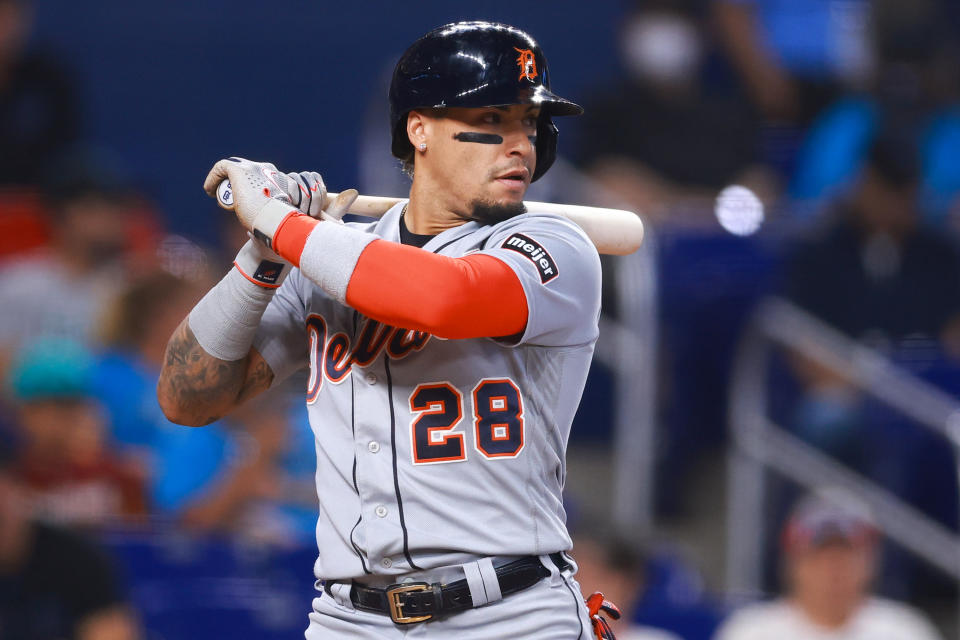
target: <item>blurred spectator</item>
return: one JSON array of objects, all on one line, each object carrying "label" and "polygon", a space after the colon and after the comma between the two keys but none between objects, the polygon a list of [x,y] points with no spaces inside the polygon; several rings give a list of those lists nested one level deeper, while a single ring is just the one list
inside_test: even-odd
[{"label": "blurred spectator", "polygon": [[612,534],[585,522],[580,527],[576,506],[567,504],[573,535],[572,555],[578,566],[576,578],[585,594],[600,591],[620,608],[624,615],[618,623],[611,623],[619,640],[638,638],[642,640],[710,640],[723,615],[722,609],[705,589],[703,576],[683,558],[665,547],[649,551],[635,537],[624,534]]},{"label": "blurred spectator", "polygon": [[719,37],[753,102],[769,121],[805,124],[844,89],[863,85],[874,68],[874,53],[870,33],[872,0],[715,0],[715,14]]},{"label": "blurred spectator", "polygon": [[142,515],[145,510],[141,473],[112,454],[108,447],[109,428],[102,408],[93,395],[90,385],[94,363],[92,355],[79,344],[66,340],[47,339],[29,345],[20,351],[11,368],[9,381],[17,413],[15,426],[20,453],[16,469],[29,493],[37,517],[43,520],[81,526],[101,526],[118,518]]},{"label": "blurred spectator", "polygon": [[301,405],[294,419],[288,398],[281,388],[249,401],[225,419],[200,429],[176,428],[164,431],[157,444],[158,468],[152,496],[158,509],[173,516],[193,531],[233,533],[245,538],[286,546],[309,544],[314,540],[318,509],[314,476],[316,467],[313,438]]},{"label": "blurred spectator", "polygon": [[575,536],[572,553],[578,565],[576,577],[585,595],[601,590],[606,599],[619,606],[624,616],[618,621],[607,619],[619,640],[681,640],[679,636],[665,630],[639,625],[634,622],[635,611],[646,587],[644,574],[646,559],[636,545],[619,538],[603,541],[596,536],[580,534]]},{"label": "blurred spectator", "polygon": [[128,608],[120,588],[113,564],[103,551],[77,533],[32,520],[26,491],[17,475],[12,472],[10,451],[0,447],[0,635],[9,640],[36,640],[57,638],[76,640],[130,640],[139,637],[135,620]]},{"label": "blurred spectator", "polygon": [[[311,433],[304,422],[295,423],[303,429],[304,438],[293,436],[283,392],[271,394],[272,400],[255,400],[236,411],[230,418],[193,431],[168,422],[157,404],[155,387],[167,339],[204,290],[196,282],[159,271],[140,278],[119,296],[105,326],[108,348],[95,369],[96,391],[110,415],[115,443],[138,460],[149,485],[152,504],[160,513],[171,516],[195,531],[237,533],[246,537],[281,543],[311,542],[316,524],[317,510],[314,482],[315,459]],[[306,455],[308,460],[298,465],[296,461]]]},{"label": "blurred spectator", "polygon": [[870,584],[875,572],[876,529],[868,509],[851,496],[838,490],[825,490],[802,500],[791,513],[783,533],[782,555],[786,592],[782,598],[772,602],[748,606],[734,613],[718,631],[717,640],[908,640],[934,640],[940,637],[929,621],[918,612],[903,604],[870,596]]},{"label": "blurred spectator", "polygon": [[[881,131],[896,129],[915,139],[921,155],[918,198],[920,209],[928,222],[939,224],[945,222],[960,192],[960,69],[956,64],[958,49],[957,36],[944,27],[944,12],[930,2],[902,3],[879,2],[877,10],[878,31],[883,64],[869,92],[847,95],[836,100],[817,117],[800,149],[789,190],[792,198],[797,201],[803,214],[815,214],[849,191],[862,167],[871,143]],[[956,225],[960,224],[959,218],[949,221]]]},{"label": "blurred spectator", "polygon": [[682,9],[682,3],[661,0],[641,3],[627,19],[621,31],[621,54],[628,73],[619,83],[601,90],[599,97],[586,103],[577,162],[604,186],[653,219],[678,221],[681,216],[711,216],[717,191],[734,182],[743,184],[767,198],[776,190],[769,172],[758,166],[758,130],[748,107],[736,98],[708,89],[701,76],[709,44],[693,12]]},{"label": "blurred spectator", "polygon": [[8,261],[0,271],[0,355],[5,351],[7,356],[19,345],[39,336],[55,336],[68,337],[89,345],[95,341],[99,314],[124,281],[125,273],[121,262],[127,239],[128,188],[118,169],[112,168],[103,158],[87,153],[70,157],[51,169],[51,177],[46,189],[52,236],[50,246]]},{"label": "blurred spectator", "polygon": [[[915,146],[909,138],[885,133],[869,148],[867,163],[848,199],[840,204],[830,225],[812,239],[800,244],[787,264],[786,297],[851,338],[872,347],[915,375],[928,376],[932,369],[955,367],[960,353],[960,251],[950,239],[927,228],[920,219],[915,196],[919,172]],[[951,527],[956,527],[956,478],[954,462],[942,437],[898,416],[881,402],[873,402],[839,373],[795,354],[790,361],[801,382],[800,394],[785,418],[801,438],[827,452],[923,512]],[[880,580],[885,594],[901,596],[943,593],[942,582],[924,575],[925,568],[896,548],[885,549],[885,569]],[[925,473],[915,473],[919,464]]]},{"label": "blurred spectator", "polygon": [[[203,292],[195,280],[187,280],[159,270],[141,277],[120,293],[105,318],[103,335],[107,346],[95,370],[95,391],[109,414],[113,440],[124,451],[141,459],[145,469],[152,470],[154,462],[152,453],[160,431],[170,428],[180,429],[165,418],[157,402],[155,390],[167,339]],[[195,278],[203,278],[203,273],[194,273]]]},{"label": "blurred spectator", "polygon": [[[248,540],[290,547],[314,544],[318,513],[315,479],[316,464],[315,445],[302,403],[292,401],[288,386],[281,386],[244,404],[226,418],[196,430],[172,424],[160,412],[161,428],[155,431],[153,455],[156,466],[150,493],[156,509],[194,531],[235,534]],[[135,426],[138,418],[122,408],[125,390],[138,396],[143,415],[158,412],[155,386],[166,343],[174,328],[166,324],[180,322],[200,292],[195,285],[162,274],[147,279],[120,298],[115,325],[133,327],[140,352],[134,360],[136,372],[130,370],[131,362],[108,357],[101,370],[111,379],[126,380],[115,400],[108,400],[108,406],[116,405]],[[248,239],[246,232],[225,217],[221,230],[222,244],[231,258]],[[132,335],[124,339],[122,329],[114,343],[133,343]],[[306,384],[306,378],[295,376],[287,385]],[[134,381],[143,371],[150,371],[145,379]],[[151,318],[146,324],[138,324],[137,318]]]},{"label": "blurred spectator", "polygon": [[[849,201],[839,206],[835,220],[818,235],[800,244],[786,264],[786,297],[844,333],[888,355],[908,346],[915,350],[921,340],[935,351],[941,347],[960,355],[960,252],[950,241],[926,229],[919,221],[915,201],[918,168],[914,146],[894,136],[883,136],[872,146],[866,166]],[[799,358],[794,361],[807,392],[797,421],[808,439],[838,453],[837,448],[863,451],[856,443],[859,405],[859,395],[838,375]]]},{"label": "blurred spectator", "polygon": [[31,24],[32,4],[31,0],[0,0],[0,183],[18,185],[37,185],[52,161],[76,139],[78,133],[79,107],[72,81],[67,72],[59,62],[43,51],[28,51],[25,47]]}]

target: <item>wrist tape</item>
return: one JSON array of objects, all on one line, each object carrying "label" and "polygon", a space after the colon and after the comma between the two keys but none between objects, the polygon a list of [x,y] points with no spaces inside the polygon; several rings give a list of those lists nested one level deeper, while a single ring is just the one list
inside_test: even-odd
[{"label": "wrist tape", "polygon": [[197,303],[188,316],[188,324],[201,347],[211,356],[227,361],[242,360],[249,352],[262,316],[276,289],[261,287],[248,279],[235,267]]},{"label": "wrist tape", "polygon": [[334,222],[319,221],[303,214],[289,217],[278,229],[274,239],[273,249],[284,258],[299,267],[302,274],[317,285],[333,299],[345,304],[348,284],[361,254],[368,244],[377,239],[374,235]]},{"label": "wrist tape", "polygon": [[241,249],[233,263],[236,268],[246,279],[259,286],[274,289],[279,288],[289,273],[292,265],[264,247],[259,242],[251,238]]},{"label": "wrist tape", "polygon": [[286,201],[275,199],[270,199],[255,216],[252,222],[252,232],[255,237],[269,248],[273,249],[273,243],[280,228],[288,218],[304,215]]}]

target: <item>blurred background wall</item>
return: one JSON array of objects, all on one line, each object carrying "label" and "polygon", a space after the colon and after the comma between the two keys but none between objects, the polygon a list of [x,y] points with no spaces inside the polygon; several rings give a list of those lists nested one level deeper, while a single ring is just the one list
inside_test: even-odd
[{"label": "blurred background wall", "polygon": [[[560,122],[560,160],[529,197],[637,210],[648,229],[644,248],[629,258],[604,258],[604,313],[595,361],[571,438],[567,507],[584,589],[610,591],[629,614],[632,638],[737,639],[744,628],[771,625],[774,637],[811,637],[779,626],[779,610],[750,603],[785,601],[811,619],[838,619],[840,631],[877,615],[866,599],[874,593],[896,610],[904,639],[957,635],[958,515],[956,415],[960,415],[960,198],[960,10],[953,0],[659,0],[577,2],[365,3],[242,2],[160,3],[0,0],[0,363],[5,391],[0,408],[0,540],[0,586],[0,622],[36,633],[95,638],[110,625],[135,638],[300,637],[313,590],[314,456],[299,380],[228,418],[199,430],[169,424],[156,406],[154,388],[166,339],[199,296],[226,271],[244,235],[200,190],[211,163],[232,154],[272,162],[284,170],[318,170],[332,190],[355,187],[371,195],[404,195],[408,184],[389,155],[386,93],[394,60],[420,34],[450,20],[481,19],[505,21],[532,32],[548,54],[554,89],[587,107],[586,116]],[[66,558],[94,557],[74,569],[95,596],[79,607],[56,581],[56,554],[27,554],[23,540],[40,540],[35,549],[78,549]],[[22,612],[53,602],[61,613],[40,626]],[[825,604],[810,597],[849,577]],[[24,574],[49,577],[21,587]]]},{"label": "blurred background wall", "polygon": [[[151,6],[109,0],[84,7],[65,2],[36,3],[35,37],[70,62],[78,81],[88,136],[114,149],[167,213],[173,227],[212,242],[215,233],[195,176],[204,176],[209,164],[224,155],[271,158],[279,166],[323,166],[325,180],[337,190],[358,184],[359,136],[372,103],[384,106],[393,62],[413,40],[432,26],[462,19],[505,20],[536,33],[549,55],[555,83],[571,94],[581,92],[597,81],[615,77],[618,67],[615,34],[611,27],[624,9],[616,1],[593,4],[587,24],[577,2],[561,2],[545,7],[504,2],[479,3],[467,8],[430,0],[404,11],[389,3],[323,3],[277,2],[264,7],[252,3],[214,2],[191,5],[164,4]],[[389,131],[384,119],[381,133]]]}]

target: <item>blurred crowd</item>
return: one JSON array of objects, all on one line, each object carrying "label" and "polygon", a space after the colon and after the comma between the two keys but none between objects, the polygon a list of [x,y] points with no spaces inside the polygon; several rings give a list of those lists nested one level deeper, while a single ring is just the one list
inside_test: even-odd
[{"label": "blurred crowd", "polygon": [[[658,517],[695,518],[684,505],[684,487],[703,456],[720,456],[726,443],[724,398],[731,354],[751,308],[762,295],[780,295],[912,373],[956,395],[960,390],[960,11],[952,0],[637,0],[609,30],[619,39],[621,74],[582,98],[587,112],[562,153],[612,201],[640,212],[662,242],[659,285],[663,336],[659,364]],[[305,420],[299,378],[208,427],[193,429],[169,424],[156,403],[155,386],[168,337],[246,239],[226,217],[218,247],[167,233],[165,218],[118,155],[87,136],[78,86],[69,65],[29,39],[31,6],[26,0],[0,0],[0,380],[0,638],[139,638],[143,628],[122,584],[137,581],[95,546],[110,532],[171,529],[289,550],[312,546],[316,524],[313,435]],[[604,589],[626,612],[619,637],[629,640],[937,638],[937,633],[919,613],[872,592],[922,603],[956,598],[956,587],[886,545],[870,514],[850,496],[785,490],[772,542],[768,591],[781,599],[747,608],[729,617],[724,594],[709,595],[696,568],[637,539],[571,522],[584,590]],[[878,407],[847,379],[797,352],[783,358],[788,393],[778,416],[793,433],[956,531],[958,496],[954,456],[946,443]],[[745,188],[750,201],[733,201],[733,216],[760,216],[745,228],[718,217],[718,193],[734,184]],[[579,417],[577,428],[610,432]],[[756,244],[739,236],[759,228]],[[702,250],[719,259],[703,267]]]}]

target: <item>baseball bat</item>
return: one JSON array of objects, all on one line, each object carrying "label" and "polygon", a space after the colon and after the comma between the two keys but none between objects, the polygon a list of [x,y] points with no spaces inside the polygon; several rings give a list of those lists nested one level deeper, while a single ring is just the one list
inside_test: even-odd
[{"label": "baseball bat", "polygon": [[[644,228],[641,219],[635,213],[625,210],[577,205],[524,201],[528,211],[550,213],[561,215],[579,225],[595,245],[599,253],[613,255],[627,255],[634,252],[641,246],[644,235]],[[360,195],[349,208],[348,213],[377,218],[406,198]],[[224,179],[217,187],[217,202],[221,207],[229,210],[233,210],[233,196],[229,181]],[[338,193],[328,192],[327,196],[331,200],[337,197]]]}]

